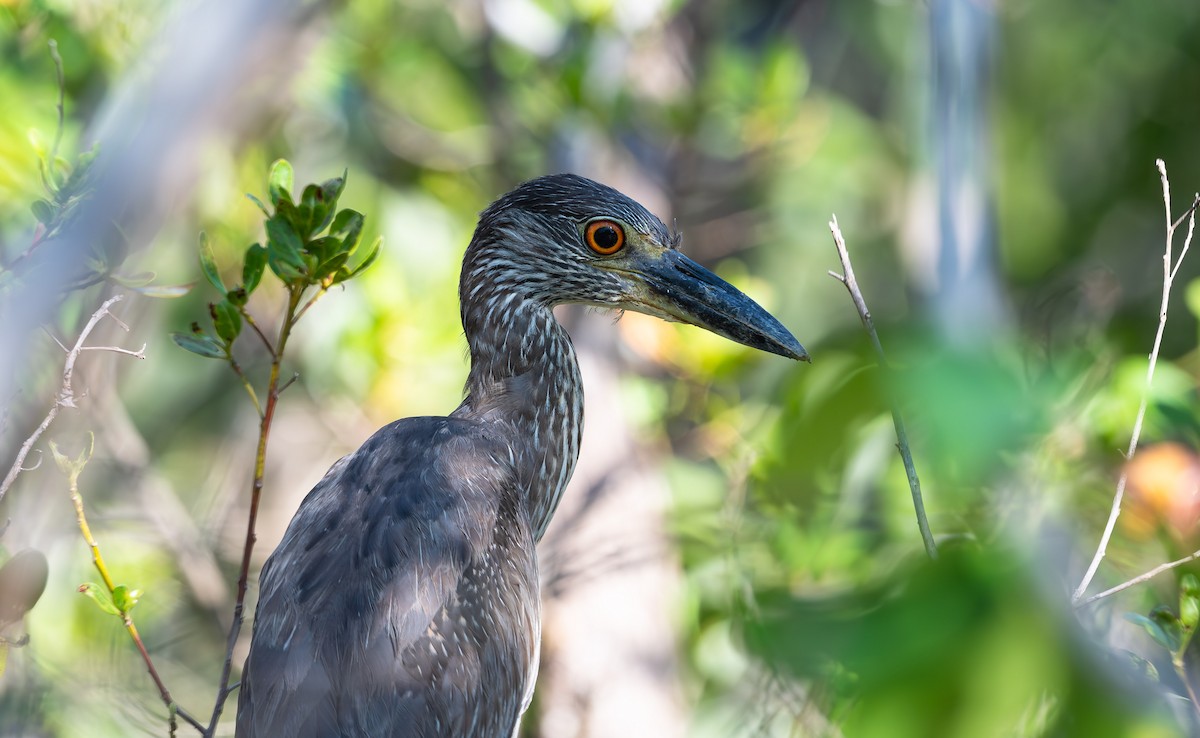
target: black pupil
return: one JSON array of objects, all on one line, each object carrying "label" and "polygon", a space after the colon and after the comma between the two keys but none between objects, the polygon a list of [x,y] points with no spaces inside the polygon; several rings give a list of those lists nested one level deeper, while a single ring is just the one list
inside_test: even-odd
[{"label": "black pupil", "polygon": [[595,230],[593,236],[595,244],[602,250],[606,250],[611,249],[617,245],[619,241],[619,235],[614,227],[608,226],[601,226]]}]

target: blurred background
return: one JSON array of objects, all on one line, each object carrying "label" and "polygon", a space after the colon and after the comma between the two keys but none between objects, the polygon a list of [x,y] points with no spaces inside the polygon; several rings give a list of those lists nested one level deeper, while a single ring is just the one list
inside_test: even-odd
[{"label": "blurred background", "polygon": [[[364,0],[304,4],[269,0],[0,0],[0,474],[44,417],[62,382],[63,352],[106,296],[126,296],[91,342],[145,350],[145,359],[87,351],[75,371],[78,408],[63,409],[0,504],[0,564],[30,547],[48,559],[47,590],[32,611],[0,609],[0,634],[13,642],[0,683],[0,736],[166,735],[166,710],[120,622],[75,590],[96,577],[48,439],[72,456],[97,439],[79,489],[115,580],[144,591],[133,615],[160,674],[180,704],[202,719],[211,711],[235,594],[258,420],[229,366],[181,351],[168,336],[206,318],[214,294],[200,275],[196,235],[203,229],[232,283],[247,245],[263,238],[261,213],[243,194],[265,195],[269,162],[288,157],[301,184],[350,173],[342,204],[366,214],[367,238],[384,237],[382,256],[363,277],[330,292],[298,326],[283,369],[300,377],[282,397],[271,444],[253,575],[278,541],[298,503],[331,464],[395,417],[447,413],[458,404],[467,368],[455,293],[459,264],[479,210],[520,181],[548,172],[575,171],[627,192],[683,232],[683,250],[762,302],[810,349],[811,367],[756,353],[693,328],[581,309],[560,312],[578,347],[587,393],[587,424],[579,470],[541,548],[545,621],[540,682],[522,736],[1177,736],[1200,732],[1183,567],[1081,608],[1071,600],[1104,529],[1119,475],[1129,473],[1124,509],[1089,594],[1200,548],[1200,421],[1196,388],[1200,265],[1179,268],[1138,455],[1124,465],[1159,313],[1166,221],[1156,158],[1165,159],[1174,187],[1173,218],[1184,213],[1200,183],[1200,2],[992,0]],[[80,187],[74,227],[50,234],[34,202],[48,197],[38,159],[75,168],[95,143],[102,163]],[[840,269],[826,223],[836,213],[893,370],[882,375],[846,290],[825,271]],[[888,412],[893,399],[905,414],[940,559],[926,558]],[[280,320],[282,289],[268,278],[248,306],[263,326]],[[246,340],[237,358],[260,383],[270,359]],[[64,120],[57,142],[59,92],[51,39],[62,59]],[[151,286],[196,285],[176,300],[145,295]],[[217,734],[233,735],[234,696]],[[251,630],[245,628],[234,658],[240,668]]]}]

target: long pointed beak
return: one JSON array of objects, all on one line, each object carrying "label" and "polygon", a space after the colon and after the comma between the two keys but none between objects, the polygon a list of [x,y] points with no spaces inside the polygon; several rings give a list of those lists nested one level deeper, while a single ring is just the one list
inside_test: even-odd
[{"label": "long pointed beak", "polygon": [[646,289],[633,302],[632,309],[695,325],[747,346],[800,361],[810,361],[807,352],[794,336],[775,318],[749,297],[732,285],[676,250],[664,250],[651,259],[640,259],[636,271]]}]

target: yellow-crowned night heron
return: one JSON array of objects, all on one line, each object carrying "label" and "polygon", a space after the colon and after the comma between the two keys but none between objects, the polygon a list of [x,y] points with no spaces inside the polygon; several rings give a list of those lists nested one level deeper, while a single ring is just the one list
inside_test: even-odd
[{"label": "yellow-crowned night heron", "polygon": [[553,175],[526,182],[485,209],[464,258],[460,284],[461,317],[472,361],[464,401],[449,417],[408,418],[388,425],[335,465],[304,500],[280,544],[263,568],[252,641],[241,684],[236,735],[245,738],[409,737],[504,738],[513,734],[534,690],[540,636],[538,571],[535,551],[577,463],[582,427],[582,384],[570,338],[551,313],[555,304],[574,303],[630,310],[693,324],[749,346],[806,361],[805,349],[781,324],[743,293],[677,251],[678,241],[653,214],[613,189],[575,175]]}]

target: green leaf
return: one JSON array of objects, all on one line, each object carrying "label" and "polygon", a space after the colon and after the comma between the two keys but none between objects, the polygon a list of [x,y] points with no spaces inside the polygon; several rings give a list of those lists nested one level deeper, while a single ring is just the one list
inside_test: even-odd
[{"label": "green leaf", "polygon": [[300,258],[303,247],[303,242],[291,223],[278,214],[266,221],[266,229],[268,236],[267,248],[269,254],[275,254],[291,263],[298,265],[302,263]]},{"label": "green leaf", "polygon": [[1153,609],[1149,617],[1134,613],[1128,613],[1124,615],[1125,619],[1142,627],[1153,640],[1172,654],[1178,649],[1181,642],[1178,622],[1173,614],[1166,607],[1160,606]]},{"label": "green leaf", "polygon": [[139,600],[143,592],[139,589],[130,589],[125,585],[118,585],[114,587],[112,595],[112,602],[120,611],[126,613],[133,609]]},{"label": "green leaf", "polygon": [[55,209],[53,205],[46,200],[38,199],[31,204],[31,210],[35,218],[41,223],[48,226],[53,220],[55,216]]},{"label": "green leaf", "polygon": [[343,269],[339,275],[333,280],[333,284],[337,284],[353,278],[368,268],[377,259],[382,241],[382,236],[378,236],[373,243],[366,257],[356,266],[348,270]]},{"label": "green leaf", "polygon": [[218,336],[227,344],[232,344],[242,330],[242,318],[236,306],[230,302],[228,298],[217,303],[210,303],[209,310]]},{"label": "green leaf", "polygon": [[214,255],[210,246],[206,232],[201,232],[199,252],[202,270],[206,278],[213,287],[225,295],[226,289],[220,277],[215,261]]},{"label": "green leaf", "polygon": [[306,237],[310,237],[321,231],[328,224],[333,207],[328,201],[325,189],[315,184],[310,184],[304,190],[299,207],[299,219],[303,225],[301,232]]},{"label": "green leaf", "polygon": [[319,219],[314,224],[313,234],[320,232],[330,225],[335,214],[338,201],[345,187],[348,170],[340,177],[328,180],[321,184],[320,189],[324,208]]},{"label": "green leaf", "polygon": [[356,249],[360,240],[364,222],[362,214],[350,209],[344,209],[337,214],[330,228],[330,234],[342,240],[342,249],[351,254]]},{"label": "green leaf", "polygon": [[277,214],[266,222],[268,237],[267,249],[268,253],[268,265],[278,276],[288,282],[306,278],[305,265],[302,256],[303,243],[291,225]]},{"label": "green leaf", "polygon": [[338,271],[345,263],[349,259],[349,254],[345,252],[339,252],[319,264],[315,271],[315,277],[318,279],[324,279]]},{"label": "green leaf", "polygon": [[1180,587],[1180,613],[1179,620],[1185,630],[1190,634],[1200,622],[1200,582],[1194,574],[1188,573],[1182,577]]},{"label": "green leaf", "polygon": [[79,593],[83,594],[93,601],[102,611],[112,615],[121,615],[120,609],[114,603],[112,598],[106,589],[92,582],[88,582],[80,585],[77,590]]},{"label": "green leaf", "polygon": [[170,337],[180,347],[195,354],[208,358],[224,359],[227,355],[223,346],[213,338],[205,334],[190,334],[173,332]]},{"label": "green leaf", "polygon": [[271,213],[267,207],[259,198],[252,194],[246,192],[246,197],[256,204],[266,217],[271,217]]},{"label": "green leaf", "polygon": [[292,165],[286,159],[278,159],[270,167],[268,178],[270,200],[278,206],[281,201],[291,202],[290,193],[293,187],[294,177]]},{"label": "green leaf", "polygon": [[332,236],[326,236],[309,242],[306,247],[306,251],[316,257],[319,263],[325,261],[342,251],[342,242],[338,239]]},{"label": "green leaf", "polygon": [[247,249],[243,267],[243,285],[247,294],[252,294],[259,284],[267,263],[267,249],[256,242]]},{"label": "green leaf", "polygon": [[278,202],[276,206],[274,218],[278,218],[291,226],[298,234],[303,228],[298,208],[289,200],[285,199]]}]

